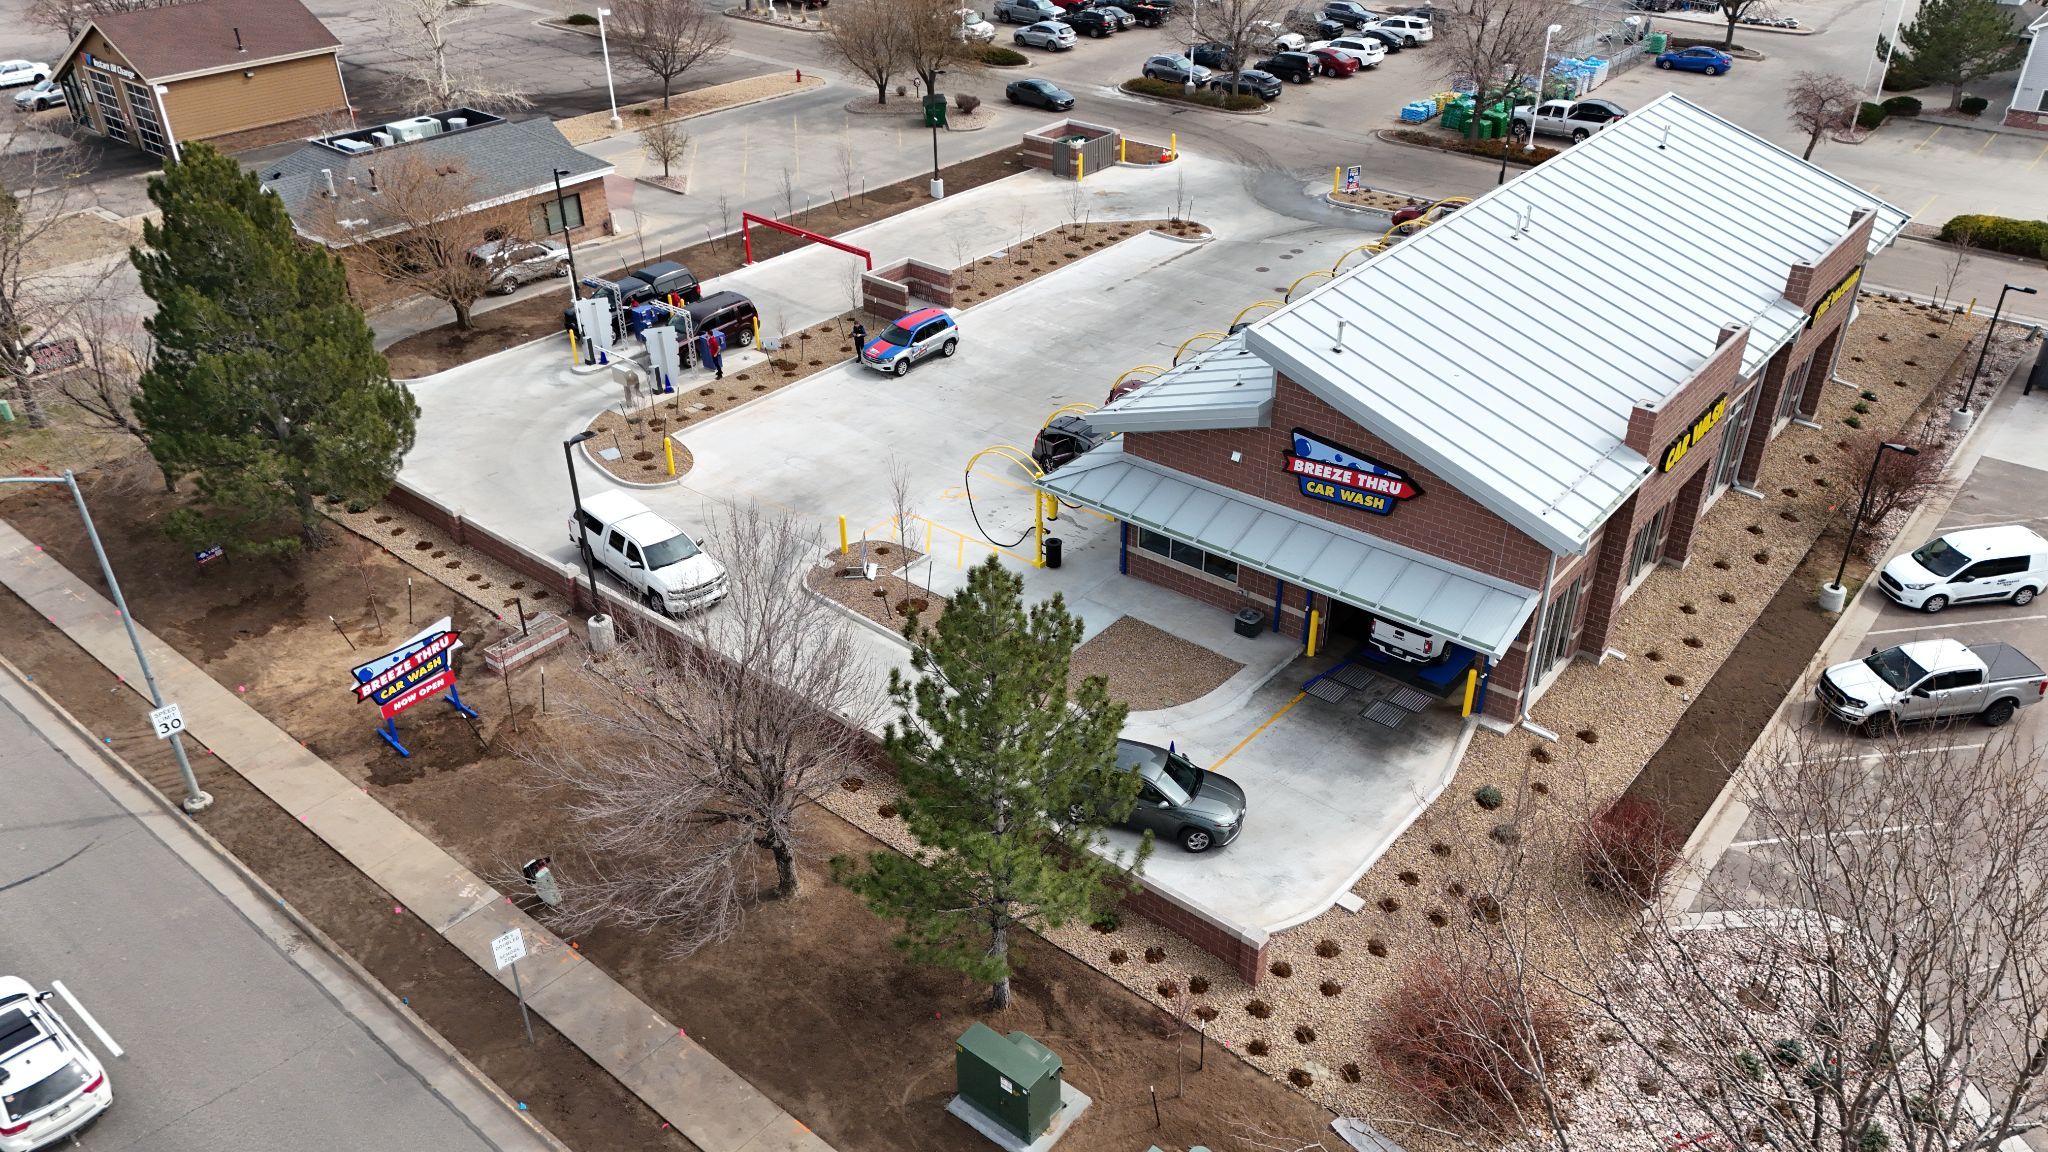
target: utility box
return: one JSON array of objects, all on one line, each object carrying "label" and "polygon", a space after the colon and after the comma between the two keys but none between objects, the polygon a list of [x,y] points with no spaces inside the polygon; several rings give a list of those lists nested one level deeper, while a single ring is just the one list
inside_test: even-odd
[{"label": "utility box", "polygon": [[922,108],[924,117],[923,126],[930,128],[943,128],[948,126],[947,113],[947,97],[941,93],[927,94],[923,99]]},{"label": "utility box", "polygon": [[1010,1150],[1044,1149],[1059,1137],[1090,1101],[1064,1081],[1062,1058],[1020,1030],[1004,1036],[977,1022],[956,1040],[956,1096],[947,1109],[1000,1146]]}]

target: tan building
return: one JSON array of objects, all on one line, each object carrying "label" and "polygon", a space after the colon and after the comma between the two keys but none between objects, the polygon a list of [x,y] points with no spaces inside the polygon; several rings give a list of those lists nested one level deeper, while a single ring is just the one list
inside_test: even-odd
[{"label": "tan building", "polygon": [[160,156],[176,156],[179,143],[204,140],[232,150],[349,126],[350,110],[338,60],[339,42],[298,0],[197,0],[191,3],[95,16],[71,47],[55,74],[76,123],[111,140]]}]

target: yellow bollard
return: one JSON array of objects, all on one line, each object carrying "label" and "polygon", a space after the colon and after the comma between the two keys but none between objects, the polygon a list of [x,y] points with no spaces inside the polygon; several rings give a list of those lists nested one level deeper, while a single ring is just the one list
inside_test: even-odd
[{"label": "yellow bollard", "polygon": [[1119,163],[1126,163],[1126,146],[1127,142],[1125,138],[1119,136]]},{"label": "yellow bollard", "polygon": [[1468,675],[1463,700],[1461,716],[1470,717],[1473,708],[1478,679],[1478,671],[1476,666],[1468,668]]},{"label": "yellow bollard", "polygon": [[672,477],[677,475],[673,449],[673,439],[664,438],[664,445],[668,474]]},{"label": "yellow bollard", "polygon": [[1044,512],[1044,493],[1038,491],[1035,503],[1035,521],[1036,547],[1033,562],[1036,567],[1044,567],[1044,542],[1046,534]]},{"label": "yellow bollard", "polygon": [[1316,655],[1317,649],[1320,617],[1318,610],[1311,610],[1309,615],[1308,638],[1306,655],[1312,657]]},{"label": "yellow bollard", "polygon": [[1048,508],[1048,520],[1057,522],[1059,514],[1059,503],[1057,497],[1046,493],[1044,497]]},{"label": "yellow bollard", "polygon": [[848,530],[846,517],[842,515],[838,517],[840,547],[839,552],[842,557],[847,554],[849,547]]},{"label": "yellow bollard", "polygon": [[1170,144],[1169,153],[1176,161],[1179,155],[1177,144],[1177,132],[1170,134]]},{"label": "yellow bollard", "polygon": [[580,357],[578,351],[576,332],[572,330],[568,333],[570,345],[572,365],[580,365]]},{"label": "yellow bollard", "polygon": [[759,314],[753,317],[752,323],[754,338],[754,346],[758,348],[761,346],[760,325]]},{"label": "yellow bollard", "polygon": [[1085,155],[1077,150],[1076,155],[1076,173],[1075,177],[1077,182],[1085,180]]},{"label": "yellow bollard", "polygon": [[1335,195],[1341,191],[1341,180],[1342,170],[1341,166],[1334,166],[1333,171],[1332,194]]},{"label": "yellow bollard", "polygon": [[1974,311],[1977,300],[1976,298],[1972,298],[1967,310],[1967,315],[1974,316]]}]

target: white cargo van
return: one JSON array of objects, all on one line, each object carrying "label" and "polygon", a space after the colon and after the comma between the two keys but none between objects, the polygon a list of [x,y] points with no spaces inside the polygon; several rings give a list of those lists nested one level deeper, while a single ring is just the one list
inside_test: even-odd
[{"label": "white cargo van", "polygon": [[1934,613],[1954,603],[2006,601],[2025,606],[2048,585],[2048,540],[2024,526],[2009,525],[1964,529],[1941,536],[1887,563],[1880,574],[1880,587],[1887,596],[1904,606]]},{"label": "white cargo van", "polygon": [[613,573],[638,598],[656,611],[671,615],[709,607],[728,595],[726,567],[702,551],[695,540],[624,492],[600,492],[582,499],[580,532],[575,515],[569,521],[571,543],[589,548],[595,563]]}]

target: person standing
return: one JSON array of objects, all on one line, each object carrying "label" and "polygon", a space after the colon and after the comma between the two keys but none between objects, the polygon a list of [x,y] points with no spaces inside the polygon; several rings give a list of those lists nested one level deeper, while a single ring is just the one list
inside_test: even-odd
[{"label": "person standing", "polygon": [[706,334],[709,362],[715,372],[715,379],[722,380],[723,376],[722,353],[724,345],[723,335],[715,329]]},{"label": "person standing", "polygon": [[854,352],[856,360],[861,359],[868,339],[867,331],[861,321],[857,320],[852,325],[851,332]]}]

